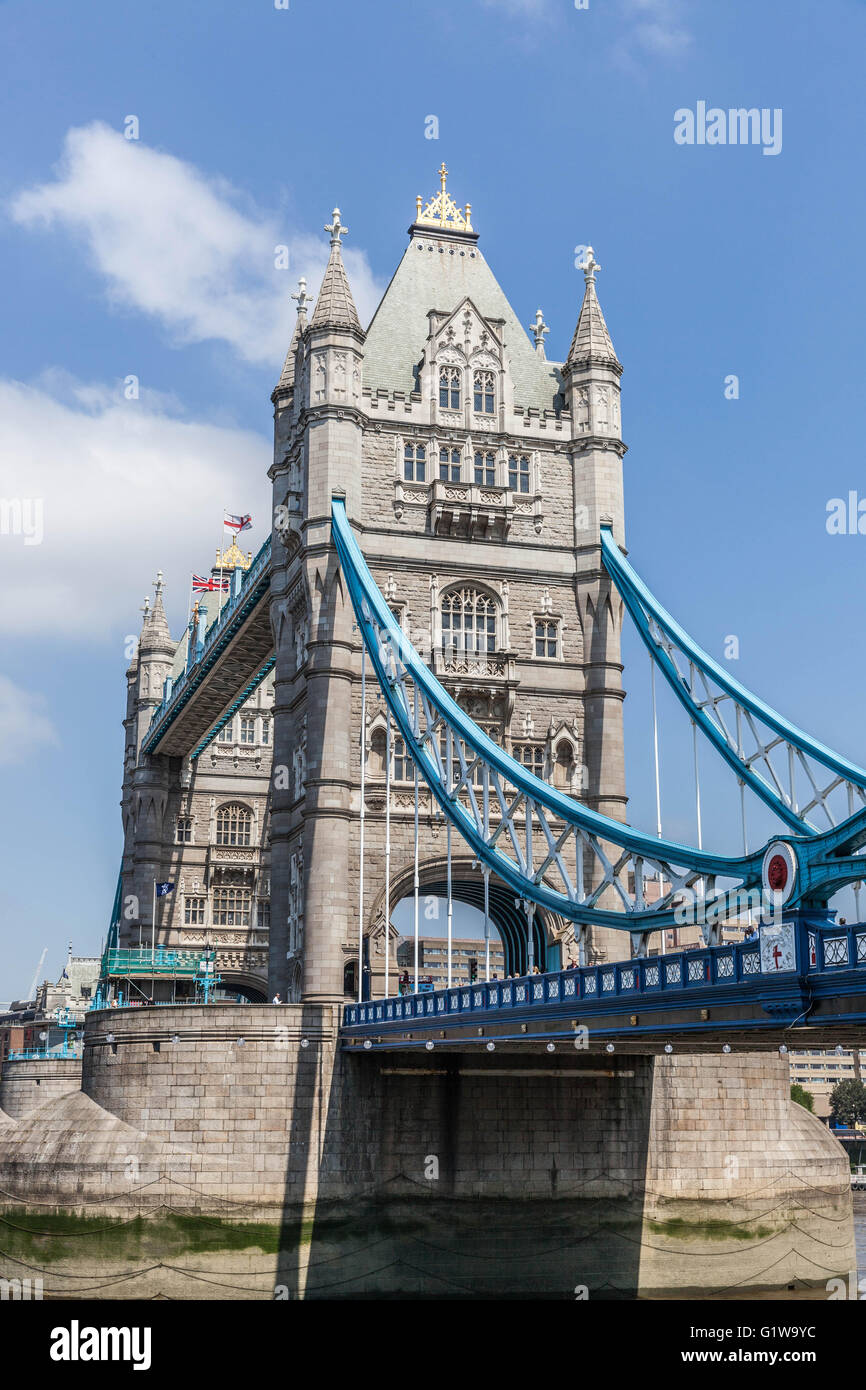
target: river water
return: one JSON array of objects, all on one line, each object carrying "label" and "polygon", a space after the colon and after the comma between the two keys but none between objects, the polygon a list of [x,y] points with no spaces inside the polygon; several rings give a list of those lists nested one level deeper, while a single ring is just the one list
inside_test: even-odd
[{"label": "river water", "polygon": [[[828,1299],[828,1292],[820,1288],[803,1289],[796,1288],[785,1291],[773,1292],[756,1291],[752,1292],[733,1291],[712,1296],[705,1301],[820,1301]],[[853,1195],[854,1213],[855,1245],[858,1270],[857,1275],[858,1280],[863,1280],[863,1289],[866,1291],[866,1191],[855,1191]],[[866,1292],[859,1295],[861,1299],[866,1298]]]}]

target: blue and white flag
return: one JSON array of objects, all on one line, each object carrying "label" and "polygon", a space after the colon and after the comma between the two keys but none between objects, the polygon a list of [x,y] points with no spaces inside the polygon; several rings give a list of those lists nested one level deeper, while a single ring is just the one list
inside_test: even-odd
[{"label": "blue and white flag", "polygon": [[171,882],[163,882],[161,883],[156,883],[155,888],[156,896],[161,897],[166,896],[174,891],[174,884]]}]

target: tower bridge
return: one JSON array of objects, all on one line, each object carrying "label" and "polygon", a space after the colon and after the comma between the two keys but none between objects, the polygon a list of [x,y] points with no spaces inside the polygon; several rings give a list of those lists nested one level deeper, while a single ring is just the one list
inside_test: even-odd
[{"label": "tower bridge", "polygon": [[[274,393],[273,528],[256,556],[232,555],[230,591],[216,614],[197,609],[181,641],[171,638],[159,585],[129,672],[123,793],[124,854],[105,962],[104,991],[164,1007],[96,1007],[87,1018],[81,1088],[0,1131],[0,1171],[5,1191],[52,1202],[72,1183],[78,1200],[139,1214],[180,1200],[195,1211],[272,1222],[279,1235],[276,1279],[304,1297],[402,1291],[396,1270],[412,1268],[422,1294],[447,1287],[459,1259],[469,1293],[572,1291],[575,1282],[649,1293],[823,1281],[854,1266],[848,1166],[836,1139],[790,1098],[785,1048],[859,1043],[866,1020],[866,925],[838,922],[833,896],[862,880],[866,839],[866,771],[812,738],[728,676],[677,624],[626,557],[619,363],[598,298],[594,252],[585,258],[582,301],[564,362],[548,361],[541,310],[526,333],[483,256],[469,210],[452,201],[442,167],[439,193],[417,205],[405,252],[369,325],[361,326],[342,259],[343,215],[331,214],[329,260],[314,307],[302,282],[293,337]],[[694,732],[737,783],[743,809],[742,852],[679,843],[628,824],[622,717],[622,629],[630,620]],[[416,961],[399,993],[394,908],[409,899],[417,941],[424,894],[445,900],[450,944],[455,902],[473,904],[503,941],[507,979],[481,978],[426,992]],[[206,948],[227,988],[251,1002],[195,1008],[192,981]],[[777,825],[767,842],[748,842],[745,798],[756,798]],[[558,1256],[526,1248],[526,1231],[556,1227]],[[686,949],[668,949],[667,933],[690,916],[700,925]],[[146,1176],[133,1194],[126,1177],[132,1153]],[[158,900],[151,886],[167,879],[176,892]],[[429,1253],[459,1236],[448,1260]],[[510,1257],[491,1257],[491,1231]],[[431,1154],[443,1178],[427,1181]]]}]

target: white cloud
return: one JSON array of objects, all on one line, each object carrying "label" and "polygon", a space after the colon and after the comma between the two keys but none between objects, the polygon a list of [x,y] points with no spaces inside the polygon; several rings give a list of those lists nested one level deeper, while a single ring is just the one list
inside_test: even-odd
[{"label": "white cloud", "polygon": [[624,16],[628,25],[624,39],[626,46],[635,46],[653,54],[671,57],[677,56],[691,47],[692,37],[685,26],[682,0],[623,0]]},{"label": "white cloud", "polygon": [[58,744],[59,740],[56,729],[44,712],[45,699],[40,695],[26,691],[4,675],[0,674],[0,764],[24,763],[41,747]]},{"label": "white cloud", "polygon": [[[312,291],[319,286],[329,250],[323,234],[287,230],[275,214],[240,208],[241,196],[224,181],[209,179],[191,164],[125,137],[101,122],[69,130],[56,179],[19,193],[10,206],[13,218],[24,226],[58,227],[81,238],[96,269],[106,278],[110,299],[119,307],[136,309],[159,320],[179,344],[221,339],[249,362],[281,367],[295,318],[290,296],[299,276],[305,276]],[[344,260],[362,323],[369,320],[381,294],[363,251],[345,247]],[[289,270],[275,270],[275,247],[289,246]]]},{"label": "white cloud", "polygon": [[139,607],[159,565],[167,580],[166,604],[175,634],[186,619],[190,572],[208,572],[222,536],[222,510],[252,512],[254,525],[249,544],[255,550],[269,531],[271,446],[261,434],[180,417],[164,399],[143,393],[139,401],[124,400],[122,388],[78,384],[61,372],[32,385],[0,379],[0,500],[41,501],[43,538],[39,544],[26,544],[23,532],[15,533],[5,509],[6,525],[0,533],[0,566],[4,575],[4,595],[0,610],[0,632],[85,638],[100,641],[139,631]]}]

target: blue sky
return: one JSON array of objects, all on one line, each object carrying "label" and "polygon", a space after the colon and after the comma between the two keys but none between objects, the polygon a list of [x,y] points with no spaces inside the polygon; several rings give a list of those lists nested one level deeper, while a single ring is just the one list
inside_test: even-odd
[{"label": "blue sky", "polygon": [[[689,0],[521,0],[461,0],[460,5],[294,0],[282,11],[270,0],[153,0],[138,6],[5,0],[1,5],[0,269],[5,331],[0,342],[0,496],[43,499],[42,544],[0,534],[0,770],[3,776],[0,999],[25,991],[44,944],[56,974],[70,937],[79,953],[100,949],[118,865],[125,637],[138,630],[140,602],[161,566],[174,630],[184,622],[189,570],[210,564],[223,508],[254,512],[253,549],[264,539],[272,389],[291,329],[290,293],[303,273],[314,290],[327,252],[323,225],[337,203],[350,230],[345,257],[362,316],[368,318],[402,252],[416,194],[432,195],[443,158],[458,202],[470,201],[484,252],[524,324],[543,306],[551,358],[565,355],[583,291],[573,248],[591,242],[602,265],[598,290],[624,371],[627,531],[632,561],[685,626],[719,659],[726,634],[741,642],[734,674],[826,742],[866,762],[861,715],[864,537],[826,534],[828,499],[866,492],[862,145],[866,8],[859,0],[705,4]],[[782,149],[675,144],[674,112],[698,105],[782,109]],[[626,643],[628,770],[634,822],[654,826],[644,655]],[[692,839],[688,796],[678,796],[688,753],[663,700],[665,830]],[[738,848],[721,801],[705,808],[705,843]],[[274,246],[289,247],[289,271],[274,269]],[[739,376],[739,400],[724,399],[727,375]],[[124,139],[126,117],[137,117],[139,140]],[[428,115],[439,118],[439,139],[425,139]],[[124,397],[127,377],[139,378],[138,400]]]}]

